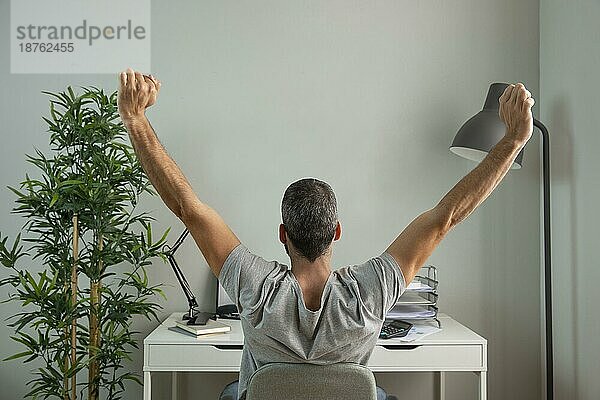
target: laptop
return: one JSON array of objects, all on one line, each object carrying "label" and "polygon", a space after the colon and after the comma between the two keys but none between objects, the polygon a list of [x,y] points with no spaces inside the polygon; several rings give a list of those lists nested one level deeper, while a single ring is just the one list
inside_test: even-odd
[{"label": "laptop", "polygon": [[229,296],[225,291],[220,283],[218,279],[216,281],[216,317],[224,319],[240,319],[238,310],[236,306]]}]

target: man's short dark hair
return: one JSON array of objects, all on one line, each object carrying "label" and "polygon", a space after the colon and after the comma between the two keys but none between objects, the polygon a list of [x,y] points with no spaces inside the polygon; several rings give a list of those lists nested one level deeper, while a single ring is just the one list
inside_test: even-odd
[{"label": "man's short dark hair", "polygon": [[283,223],[289,239],[302,256],[312,263],[327,251],[334,237],[338,220],[336,199],[332,188],[325,182],[312,178],[305,178],[292,183],[286,190],[283,197],[281,209]]}]

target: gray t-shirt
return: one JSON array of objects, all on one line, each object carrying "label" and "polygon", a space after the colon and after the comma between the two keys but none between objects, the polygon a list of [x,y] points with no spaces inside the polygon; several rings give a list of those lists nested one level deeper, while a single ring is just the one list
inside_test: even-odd
[{"label": "gray t-shirt", "polygon": [[351,362],[366,365],[376,343],[386,313],[397,301],[406,288],[405,280],[395,259],[387,252],[362,264],[335,269],[329,277],[322,294],[320,310],[312,311],[306,308],[300,286],[289,267],[276,261],[266,261],[250,251],[241,243],[227,257],[219,276],[222,286],[238,307],[245,339],[240,369],[238,398],[244,399],[248,378],[261,366],[275,362],[324,364]]}]

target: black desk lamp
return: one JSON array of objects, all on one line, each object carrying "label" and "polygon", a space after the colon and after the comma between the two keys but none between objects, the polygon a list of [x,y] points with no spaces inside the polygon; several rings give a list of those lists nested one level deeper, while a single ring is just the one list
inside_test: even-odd
[{"label": "black desk lamp", "polygon": [[[490,87],[482,110],[463,124],[456,135],[449,149],[454,153],[468,159],[479,162],[483,159],[492,148],[498,143],[505,133],[505,126],[499,117],[499,98],[509,84],[502,83],[492,83]],[[543,151],[542,170],[543,174],[544,250],[545,277],[544,282],[545,304],[546,382],[546,399],[553,400],[553,357],[552,324],[551,266],[550,184],[549,135],[547,129],[541,122],[534,118],[533,124],[541,131]],[[511,168],[518,169],[522,167],[523,149],[516,158]]]},{"label": "black desk lamp", "polygon": [[198,307],[196,299],[189,285],[174,256],[179,247],[182,245],[189,232],[186,228],[180,236],[172,246],[165,245],[163,248],[167,257],[188,301],[189,309],[187,313],[183,317],[184,320],[195,321],[198,314],[197,306]]},{"label": "black desk lamp", "polygon": [[216,296],[216,313],[211,313],[198,311],[198,304],[194,295],[186,279],[175,258],[175,253],[185,240],[189,233],[189,229],[185,229],[172,246],[164,245],[163,250],[177,278],[188,301],[189,311],[181,318],[188,321],[187,325],[204,325],[210,319],[215,319],[219,318],[226,319],[239,319],[237,307],[233,304],[219,306],[219,282],[217,279]]}]

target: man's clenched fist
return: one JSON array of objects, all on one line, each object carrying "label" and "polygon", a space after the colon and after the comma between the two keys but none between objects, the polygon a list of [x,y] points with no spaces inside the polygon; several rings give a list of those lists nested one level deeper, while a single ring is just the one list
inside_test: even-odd
[{"label": "man's clenched fist", "polygon": [[500,104],[499,113],[500,117],[507,127],[506,135],[517,140],[521,143],[526,143],[531,137],[533,130],[533,119],[531,109],[535,102],[530,93],[522,83],[509,85],[499,99]]},{"label": "man's clenched fist", "polygon": [[118,93],[118,105],[119,113],[124,123],[144,116],[145,109],[155,103],[161,86],[161,83],[151,75],[143,75],[139,72],[135,72],[129,67],[127,71],[120,73],[120,85]]}]

